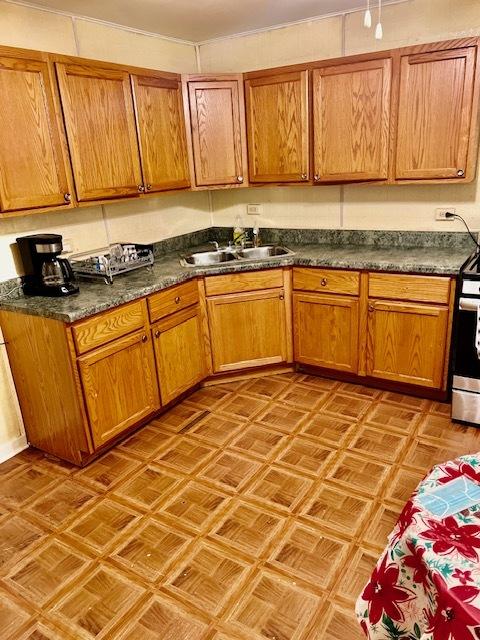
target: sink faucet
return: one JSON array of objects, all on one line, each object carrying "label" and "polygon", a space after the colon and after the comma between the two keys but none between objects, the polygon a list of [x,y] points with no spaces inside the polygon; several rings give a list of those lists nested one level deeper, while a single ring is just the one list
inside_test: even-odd
[{"label": "sink faucet", "polygon": [[252,232],[253,244],[254,248],[260,246],[260,231],[257,220],[256,222],[255,220],[254,226]]},{"label": "sink faucet", "polygon": [[219,251],[219,243],[216,241],[209,241],[209,245],[210,244],[214,245],[216,251]]}]

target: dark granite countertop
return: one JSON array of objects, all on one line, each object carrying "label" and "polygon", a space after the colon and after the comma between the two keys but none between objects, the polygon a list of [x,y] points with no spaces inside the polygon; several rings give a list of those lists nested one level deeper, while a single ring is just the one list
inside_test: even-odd
[{"label": "dark granite countertop", "polygon": [[290,265],[313,266],[441,275],[456,275],[471,252],[471,246],[459,243],[452,246],[385,246],[373,244],[324,243],[300,244],[284,242],[296,255],[258,261],[229,263],[212,267],[192,268],[181,267],[179,259],[179,250],[157,257],[154,266],[148,269],[141,269],[117,278],[112,286],[99,282],[80,281],[80,294],[64,298],[28,297],[23,296],[0,299],[0,309],[47,317],[71,323],[198,276],[271,268]]}]

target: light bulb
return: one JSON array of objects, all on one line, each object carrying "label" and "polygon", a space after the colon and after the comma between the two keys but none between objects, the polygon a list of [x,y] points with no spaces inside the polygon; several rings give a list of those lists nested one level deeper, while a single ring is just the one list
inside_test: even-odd
[{"label": "light bulb", "polygon": [[380,40],[383,38],[383,30],[381,22],[378,22],[376,26],[375,33],[375,39]]},{"label": "light bulb", "polygon": [[372,19],[370,10],[368,8],[365,12],[364,17],[364,23],[363,23],[365,28],[371,28],[372,23]]}]

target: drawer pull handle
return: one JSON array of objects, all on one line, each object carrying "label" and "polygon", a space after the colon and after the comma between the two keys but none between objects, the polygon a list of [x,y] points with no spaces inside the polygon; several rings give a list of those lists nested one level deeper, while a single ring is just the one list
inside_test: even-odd
[{"label": "drawer pull handle", "polygon": [[370,312],[374,312],[375,310],[375,306],[373,304],[369,303],[368,306],[368,311]]},{"label": "drawer pull handle", "polygon": [[280,295],[279,293],[279,298],[280,300],[284,300],[284,295],[282,292]]},{"label": "drawer pull handle", "polygon": [[174,300],[176,304],[179,304],[181,299],[179,296],[176,296]]},{"label": "drawer pull handle", "polygon": [[160,331],[158,330],[156,330],[154,335],[156,336],[154,337],[158,339],[160,336]]},{"label": "drawer pull handle", "polygon": [[327,286],[327,282],[328,284],[327,278],[322,278],[321,281],[321,286]]},{"label": "drawer pull handle", "polygon": [[149,340],[148,339],[147,335],[143,335],[141,339],[143,343],[145,343]]}]

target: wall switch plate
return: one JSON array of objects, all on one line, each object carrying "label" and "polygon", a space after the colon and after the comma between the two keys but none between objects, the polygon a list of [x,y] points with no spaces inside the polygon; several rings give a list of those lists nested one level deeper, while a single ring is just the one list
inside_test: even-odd
[{"label": "wall switch plate", "polygon": [[262,215],[263,211],[263,205],[261,204],[247,204],[247,214],[250,215]]},{"label": "wall switch plate", "polygon": [[440,221],[452,221],[455,219],[452,217],[447,217],[446,214],[447,212],[452,213],[456,213],[456,209],[453,207],[448,207],[446,208],[436,208],[435,213],[435,220]]}]

